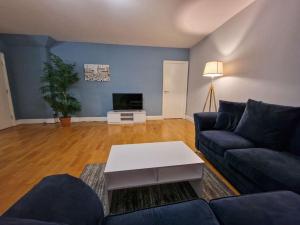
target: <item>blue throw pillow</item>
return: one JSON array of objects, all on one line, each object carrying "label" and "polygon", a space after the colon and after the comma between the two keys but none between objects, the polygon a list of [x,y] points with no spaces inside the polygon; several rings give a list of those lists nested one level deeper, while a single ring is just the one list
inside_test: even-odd
[{"label": "blue throw pillow", "polygon": [[219,130],[223,130],[234,131],[234,130],[238,124],[244,112],[246,105],[246,103],[241,103],[225,101],[220,100],[219,103],[219,109],[216,121],[215,128],[215,129]]},{"label": "blue throw pillow", "polygon": [[270,148],[276,150],[287,150],[290,137],[291,133],[295,128],[296,123],[299,121],[300,115],[300,107],[295,107],[283,106],[271,104],[256,101],[249,99],[245,111],[238,125],[234,132],[243,137],[248,139],[253,142],[259,147],[263,147]]}]

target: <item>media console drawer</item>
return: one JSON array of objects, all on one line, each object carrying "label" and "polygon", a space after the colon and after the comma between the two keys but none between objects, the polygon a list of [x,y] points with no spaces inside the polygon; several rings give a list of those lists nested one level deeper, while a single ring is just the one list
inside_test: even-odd
[{"label": "media console drawer", "polygon": [[107,122],[110,124],[117,124],[134,123],[144,123],[146,120],[146,112],[143,110],[138,110],[136,111],[109,111],[107,114]]}]

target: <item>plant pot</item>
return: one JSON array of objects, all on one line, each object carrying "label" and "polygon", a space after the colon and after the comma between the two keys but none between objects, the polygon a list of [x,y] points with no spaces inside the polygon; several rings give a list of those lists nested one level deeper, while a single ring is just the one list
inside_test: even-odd
[{"label": "plant pot", "polygon": [[60,117],[59,119],[62,127],[70,127],[71,125],[71,117]]}]

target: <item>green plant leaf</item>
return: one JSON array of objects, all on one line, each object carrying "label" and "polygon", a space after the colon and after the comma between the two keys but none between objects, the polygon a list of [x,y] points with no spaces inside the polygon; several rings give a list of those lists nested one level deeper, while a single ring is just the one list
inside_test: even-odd
[{"label": "green plant leaf", "polygon": [[44,99],[50,106],[56,114],[60,114],[64,117],[67,117],[81,110],[81,105],[79,101],[74,97],[70,95],[69,90],[71,86],[80,80],[78,73],[75,72],[75,64],[69,64],[65,63],[61,58],[51,53],[49,55],[49,62],[44,62],[44,74],[41,79],[42,85],[40,89]]}]

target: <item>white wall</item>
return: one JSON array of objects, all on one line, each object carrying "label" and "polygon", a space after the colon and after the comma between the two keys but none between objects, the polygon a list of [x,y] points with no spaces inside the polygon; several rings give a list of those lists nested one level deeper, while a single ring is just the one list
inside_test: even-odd
[{"label": "white wall", "polygon": [[212,60],[223,60],[225,63],[225,76],[216,80],[215,83],[217,98],[226,100],[237,101],[245,101],[250,98],[278,104],[293,105],[300,106],[300,0],[257,0],[256,2],[234,17],[209,36],[193,47],[190,51],[190,66],[187,111],[187,115],[191,116],[195,112],[201,112],[209,86],[210,79],[201,76],[206,62]]}]

